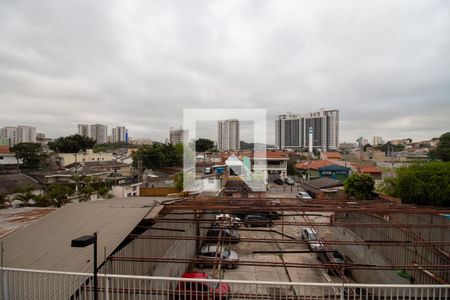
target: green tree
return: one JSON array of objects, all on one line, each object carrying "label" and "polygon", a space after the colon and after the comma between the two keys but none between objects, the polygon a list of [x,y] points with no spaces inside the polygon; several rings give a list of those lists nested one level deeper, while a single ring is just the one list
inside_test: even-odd
[{"label": "green tree", "polygon": [[108,186],[101,186],[98,190],[98,194],[102,197],[106,197],[110,190]]},{"label": "green tree", "polygon": [[60,207],[67,203],[68,201],[69,196],[70,196],[75,192],[71,188],[65,185],[59,184],[52,184],[47,188],[46,192],[47,196],[49,199],[50,203],[54,204],[58,207]]},{"label": "green tree", "polygon": [[164,167],[181,167],[183,162],[183,145],[181,144],[171,145],[173,144],[155,144],[150,146],[148,145],[144,145],[140,147],[132,154],[133,162],[133,167],[138,167],[140,162],[142,162],[142,168],[158,169]]},{"label": "green tree", "polygon": [[445,162],[449,162],[450,160],[450,132],[449,132],[442,134],[439,140],[439,141],[435,151],[434,152],[435,156]]},{"label": "green tree", "polygon": [[183,172],[182,172],[175,174],[174,178],[174,182],[175,186],[178,191],[182,191],[184,186],[183,187],[184,181],[184,176]]},{"label": "green tree", "polygon": [[368,174],[356,173],[348,177],[344,183],[345,192],[351,197],[362,200],[370,199],[374,190],[374,181],[372,177]]},{"label": "green tree", "polygon": [[6,195],[0,194],[0,207],[2,207],[6,205],[10,206],[11,205],[11,201],[8,199]]},{"label": "green tree", "polygon": [[391,186],[387,193],[393,196],[399,197],[403,203],[411,203],[421,205],[430,205],[440,207],[450,207],[450,162],[430,162],[428,163],[416,164],[412,166],[399,168],[397,171],[397,177],[389,183]]},{"label": "green tree", "polygon": [[28,187],[21,189],[20,193],[16,194],[13,199],[13,200],[17,200],[23,202],[25,206],[29,206],[31,204],[29,203],[31,200],[35,201],[36,197],[35,199],[36,195],[33,192],[33,188],[32,186],[28,186]]},{"label": "green tree", "polygon": [[77,134],[65,137],[60,137],[53,141],[49,143],[49,148],[55,152],[66,153],[77,153],[81,151],[85,151],[88,149],[92,149],[96,143],[93,139],[88,137]]},{"label": "green tree", "polygon": [[19,143],[11,148],[11,152],[15,153],[16,158],[23,160],[23,166],[27,168],[36,169],[40,167],[47,157],[45,153],[43,153],[41,144],[36,143]]},{"label": "green tree", "polygon": [[197,152],[205,152],[214,148],[214,143],[212,140],[203,138],[200,138],[195,141],[195,148]]},{"label": "green tree", "polygon": [[240,150],[254,150],[254,143],[248,143],[244,141],[240,141]]},{"label": "green tree", "polygon": [[295,167],[296,160],[292,159],[290,159],[287,163],[287,175],[294,176],[298,174],[298,172],[296,168]]}]

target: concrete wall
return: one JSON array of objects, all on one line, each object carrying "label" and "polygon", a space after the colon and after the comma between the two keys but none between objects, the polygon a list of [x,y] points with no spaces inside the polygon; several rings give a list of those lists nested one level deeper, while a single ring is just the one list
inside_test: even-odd
[{"label": "concrete wall", "polygon": [[[450,250],[449,246],[438,247],[434,246],[372,246],[371,250],[385,258],[389,262],[393,264],[401,264],[410,265],[416,263],[419,265],[449,265],[450,261],[448,254]],[[347,232],[354,234],[360,239],[367,240],[418,241],[446,241],[450,240],[450,231],[446,228],[408,228],[364,227],[360,227],[347,229]],[[442,216],[436,215],[393,214],[384,216],[371,215],[356,213],[350,213],[346,216],[342,215],[338,216],[336,222],[373,223],[387,224],[391,223],[396,224],[441,224],[450,225],[450,220]],[[415,279],[415,283],[420,284],[434,284],[439,283],[423,271],[418,270],[416,271],[409,271]],[[450,281],[450,272],[447,270],[429,270],[433,273],[448,282]]]},{"label": "concrete wall", "polygon": [[146,197],[144,196],[157,197],[163,197],[168,195],[169,194],[174,193],[178,193],[179,191],[174,187],[156,187],[152,188],[141,188],[140,191],[140,195]]}]

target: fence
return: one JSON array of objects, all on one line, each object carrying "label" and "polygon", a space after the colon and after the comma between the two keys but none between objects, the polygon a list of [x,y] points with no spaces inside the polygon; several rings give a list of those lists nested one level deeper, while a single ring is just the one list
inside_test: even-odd
[{"label": "fence", "polygon": [[[302,283],[250,281],[210,279],[193,279],[166,277],[154,277],[100,274],[98,280],[98,299],[104,300],[127,299],[239,299],[269,299],[284,300],[317,299],[339,299],[343,300],[358,299],[450,299],[450,285],[382,285],[358,284]],[[58,299],[76,299],[87,300],[94,299],[94,293],[92,283],[92,274],[44,271],[3,268],[1,272],[1,299],[7,300],[14,299],[43,299],[47,300]]]}]

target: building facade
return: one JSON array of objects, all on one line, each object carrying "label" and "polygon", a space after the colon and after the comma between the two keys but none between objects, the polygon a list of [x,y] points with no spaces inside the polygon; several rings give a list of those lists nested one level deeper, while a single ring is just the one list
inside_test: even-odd
[{"label": "building facade", "polygon": [[229,120],[224,120],[218,121],[217,130],[217,147],[219,151],[236,150],[240,149],[240,143],[239,120],[235,119],[231,119]]},{"label": "building facade", "polygon": [[373,146],[380,145],[382,145],[383,144],[382,137],[377,136],[373,136],[372,143]]},{"label": "building facade", "polygon": [[18,125],[20,126],[17,127],[16,144],[23,143],[36,143],[36,127]]},{"label": "building facade", "polygon": [[185,131],[181,129],[177,129],[175,130],[170,130],[169,135],[169,142],[173,145],[180,144],[178,143],[183,143],[185,132]]},{"label": "building facade", "polygon": [[290,113],[278,116],[278,118],[275,122],[275,130],[276,134],[275,139],[277,149],[291,149],[295,150],[307,148],[309,147],[309,131],[312,127],[313,141],[313,148],[324,151],[333,150],[337,149],[339,144],[339,110],[323,110],[303,115]]},{"label": "building facade", "polygon": [[78,124],[78,134],[82,136],[89,137],[89,125],[87,124]]},{"label": "building facade", "polygon": [[107,127],[106,125],[98,124],[93,124],[95,125],[90,125],[90,137],[98,143],[96,144],[105,144],[107,141]]},{"label": "building facade", "polygon": [[0,129],[0,138],[4,139],[7,143],[6,144],[12,147],[13,146],[16,144],[17,127],[8,126]]},{"label": "building facade", "polygon": [[122,126],[118,127],[112,128],[112,142],[115,143],[126,143],[126,128]]}]

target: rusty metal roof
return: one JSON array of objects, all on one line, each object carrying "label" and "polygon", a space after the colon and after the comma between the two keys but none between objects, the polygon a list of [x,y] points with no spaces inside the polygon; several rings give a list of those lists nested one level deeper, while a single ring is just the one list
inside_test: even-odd
[{"label": "rusty metal roof", "polygon": [[169,198],[132,197],[134,198],[118,198],[106,200],[69,204],[56,210],[27,227],[17,230],[2,239],[4,250],[4,267],[76,272],[90,272],[92,268],[92,245],[85,248],[71,248],[71,240],[80,236],[98,233],[98,267],[102,264],[105,258],[109,256],[142,220],[152,211],[157,213],[160,209],[154,209],[160,202]]},{"label": "rusty metal roof", "polygon": [[15,231],[32,223],[56,209],[54,208],[30,207],[23,207],[19,208],[0,209],[0,239],[7,235]]}]

